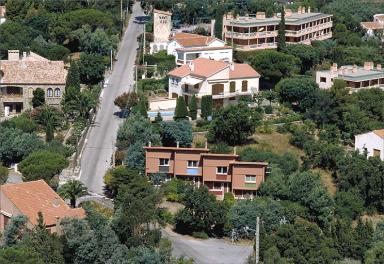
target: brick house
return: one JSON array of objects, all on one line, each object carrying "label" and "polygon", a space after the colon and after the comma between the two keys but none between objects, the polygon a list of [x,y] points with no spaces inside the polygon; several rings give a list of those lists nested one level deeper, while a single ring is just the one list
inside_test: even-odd
[{"label": "brick house", "polygon": [[146,152],[146,175],[157,173],[165,173],[170,178],[178,178],[192,181],[198,186],[205,184],[209,189],[218,199],[222,199],[225,192],[232,192],[237,199],[240,199],[255,196],[260,185],[265,179],[267,172],[268,163],[262,162],[241,162],[237,154],[218,154],[210,153],[208,148],[192,148],[170,147],[154,147],[150,146],[145,148]]}]

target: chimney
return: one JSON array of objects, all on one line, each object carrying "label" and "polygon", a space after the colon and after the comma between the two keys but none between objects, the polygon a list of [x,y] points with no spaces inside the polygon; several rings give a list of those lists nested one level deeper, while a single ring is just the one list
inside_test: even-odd
[{"label": "chimney", "polygon": [[177,148],[179,148],[179,141],[175,142],[177,143]]},{"label": "chimney", "polygon": [[235,66],[233,62],[231,62],[230,65],[230,70],[233,71],[235,70]]},{"label": "chimney", "polygon": [[333,63],[331,67],[331,71],[334,73],[336,73],[338,69],[337,63]]},{"label": "chimney", "polygon": [[290,9],[285,9],[284,11],[285,13],[285,17],[290,17],[292,14],[292,10]]},{"label": "chimney", "polygon": [[236,155],[237,155],[237,152],[236,145],[233,150],[233,154]]},{"label": "chimney", "polygon": [[371,67],[373,63],[374,62],[364,62],[364,70],[367,70],[368,71],[372,69]]},{"label": "chimney", "polygon": [[382,65],[381,64],[377,64],[377,67],[376,65],[377,70],[382,70]]},{"label": "chimney", "polygon": [[301,13],[304,14],[306,13],[306,10],[304,6],[302,6],[301,9]]},{"label": "chimney", "polygon": [[353,65],[352,69],[352,73],[356,73],[357,71],[357,65]]},{"label": "chimney", "polygon": [[299,14],[301,14],[302,13],[301,6],[299,6],[297,12]]},{"label": "chimney", "polygon": [[266,12],[257,12],[256,15],[256,19],[265,19],[266,18],[265,13]]},{"label": "chimney", "polygon": [[308,11],[306,12],[311,13],[311,7],[309,5],[308,10]]},{"label": "chimney", "polygon": [[205,149],[208,149],[208,144],[206,139],[205,144]]},{"label": "chimney", "polygon": [[194,69],[194,64],[192,60],[189,64],[190,71],[192,71],[193,73]]},{"label": "chimney", "polygon": [[19,54],[19,50],[8,50],[8,60],[11,61],[17,61],[21,58],[18,57],[20,56]]},{"label": "chimney", "polygon": [[215,25],[216,21],[217,20],[213,19],[211,21],[211,37],[214,37],[215,35]]},{"label": "chimney", "polygon": [[151,141],[149,141],[148,146],[151,147],[152,145],[151,146]]},{"label": "chimney", "polygon": [[23,52],[22,59],[26,59],[27,57],[27,53],[25,52]]}]

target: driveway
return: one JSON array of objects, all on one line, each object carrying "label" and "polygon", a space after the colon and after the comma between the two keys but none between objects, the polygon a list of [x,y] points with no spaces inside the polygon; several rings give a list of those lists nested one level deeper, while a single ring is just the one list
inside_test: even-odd
[{"label": "driveway", "polygon": [[245,264],[253,249],[252,246],[239,245],[233,244],[221,239],[215,239],[211,238],[206,240],[200,240],[181,235],[174,232],[171,229],[167,228],[162,230],[163,236],[172,241],[172,255],[176,257],[184,256],[184,257],[193,259],[196,264]]}]

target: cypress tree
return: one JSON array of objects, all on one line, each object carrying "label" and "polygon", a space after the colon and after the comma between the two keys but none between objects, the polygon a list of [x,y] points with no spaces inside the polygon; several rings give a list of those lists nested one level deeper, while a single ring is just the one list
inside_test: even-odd
[{"label": "cypress tree", "polygon": [[192,120],[196,120],[197,116],[197,106],[196,99],[195,95],[193,95],[190,102],[189,107],[189,116],[190,116]]},{"label": "cypress tree", "polygon": [[49,142],[53,140],[54,138],[54,127],[52,123],[52,121],[48,121],[48,122],[46,126],[46,142]]},{"label": "cypress tree", "polygon": [[147,109],[146,102],[144,100],[140,100],[138,104],[138,108],[139,112],[143,117],[148,118]]},{"label": "cypress tree", "polygon": [[285,13],[284,6],[281,6],[281,19],[279,25],[278,33],[278,37],[277,50],[279,51],[283,51],[286,49],[285,34]]},{"label": "cypress tree", "polygon": [[181,96],[180,95],[177,99],[175,111],[174,116],[174,120],[180,120],[187,119],[188,113],[187,107],[184,98]]},{"label": "cypress tree", "polygon": [[70,87],[71,86],[79,90],[80,92],[80,76],[78,64],[75,62],[71,62],[67,77],[66,82],[66,88]]},{"label": "cypress tree", "polygon": [[212,105],[213,107],[212,96],[210,95],[206,95],[202,97],[201,102],[201,117],[205,119],[212,115]]},{"label": "cypress tree", "polygon": [[155,118],[155,123],[160,123],[164,120],[163,119],[161,115],[160,112],[158,112],[156,117]]}]

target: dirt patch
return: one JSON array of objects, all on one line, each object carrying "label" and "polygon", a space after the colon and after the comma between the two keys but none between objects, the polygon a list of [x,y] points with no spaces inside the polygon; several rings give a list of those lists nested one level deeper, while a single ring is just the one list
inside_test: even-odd
[{"label": "dirt patch", "polygon": [[319,174],[321,179],[323,183],[326,187],[329,193],[334,197],[335,197],[337,190],[336,184],[334,183],[333,178],[330,172],[321,169],[315,168],[317,169],[313,169],[312,171]]},{"label": "dirt patch", "polygon": [[171,202],[164,200],[163,201],[160,205],[160,207],[165,208],[166,208],[170,213],[175,214],[180,210],[184,208],[184,205],[181,204],[176,202]]}]

